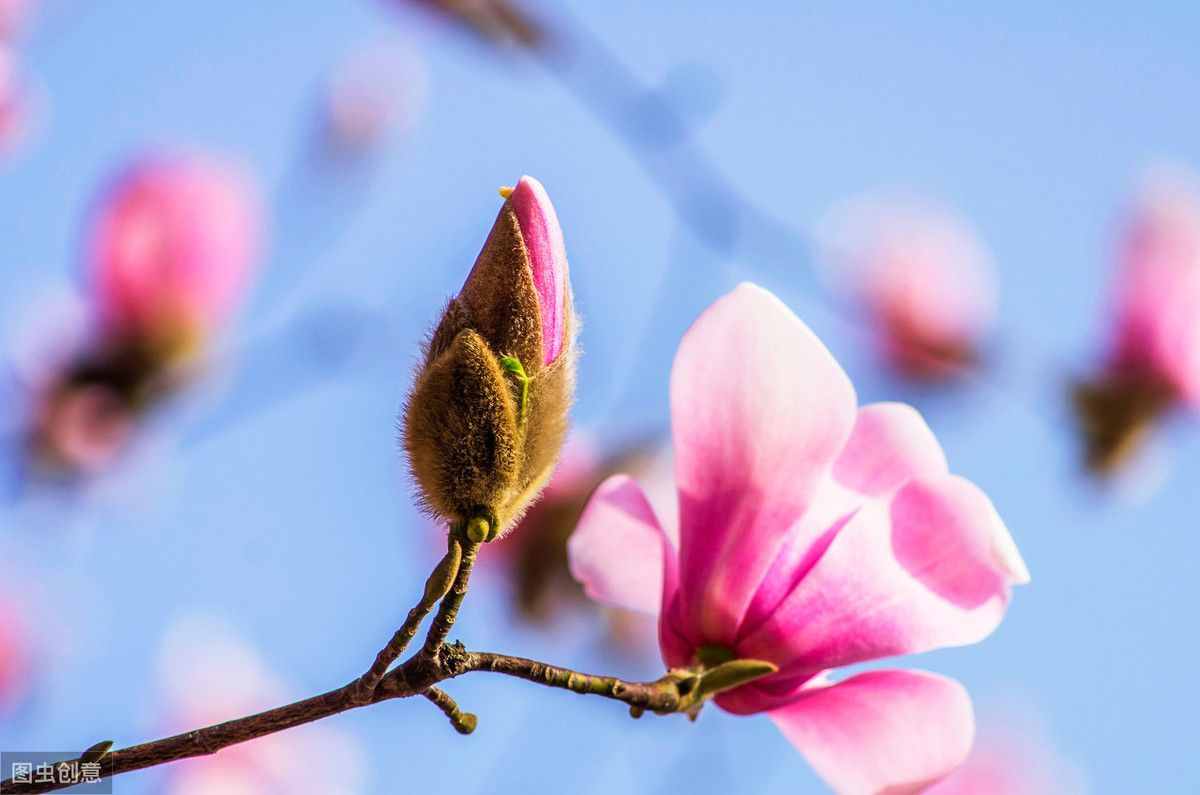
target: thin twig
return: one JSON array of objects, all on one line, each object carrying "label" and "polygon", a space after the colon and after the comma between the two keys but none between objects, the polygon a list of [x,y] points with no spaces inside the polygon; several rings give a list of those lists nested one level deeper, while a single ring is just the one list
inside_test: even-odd
[{"label": "thin twig", "polygon": [[402,654],[415,635],[424,619],[438,602],[444,597],[451,586],[458,582],[463,555],[461,544],[452,530],[448,540],[448,551],[427,580],[421,601],[411,609],[403,625],[398,629],[385,647],[378,653],[372,666],[359,680],[358,696],[365,704],[389,668]]},{"label": "thin twig", "polygon": [[471,572],[476,559],[480,544],[464,537],[458,539],[462,546],[461,562],[458,567],[452,587],[442,600],[437,613],[432,622],[422,652],[428,656],[434,656],[439,652],[452,629],[468,589]]},{"label": "thin twig", "polygon": [[454,699],[438,687],[434,686],[424,691],[422,695],[438,707],[447,717],[456,731],[464,735],[472,734],[477,725],[478,718],[474,713],[463,712]]}]

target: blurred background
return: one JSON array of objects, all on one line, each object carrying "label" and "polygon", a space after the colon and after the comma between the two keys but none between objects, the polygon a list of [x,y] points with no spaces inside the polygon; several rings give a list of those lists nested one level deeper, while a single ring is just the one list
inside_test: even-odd
[{"label": "blurred background", "polygon": [[[1033,572],[998,631],[980,645],[923,655],[913,663],[961,679],[976,701],[980,751],[1028,774],[979,792],[1194,792],[1198,783],[1195,675],[1200,439],[1185,413],[1166,422],[1115,477],[1086,474],[1066,391],[1104,352],[1122,224],[1148,169],[1200,167],[1196,6],[1017,2],[975,10],[944,4],[840,4],[526,3],[530,28],[507,7],[410,1],[170,4],[42,0],[3,45],[0,89],[20,98],[20,115],[0,98],[0,240],[0,342],[11,363],[39,357],[67,296],[86,293],[87,219],[120,169],[148,152],[199,152],[238,165],[262,202],[257,278],[237,313],[210,333],[202,366],[143,420],[136,440],[102,471],[49,479],[28,467],[21,378],[10,376],[4,400],[6,495],[0,507],[0,748],[72,752],[107,738],[122,746],[330,689],[361,673],[404,616],[441,549],[441,532],[417,512],[396,437],[396,419],[426,332],[468,271],[501,202],[495,190],[529,173],[546,184],[564,229],[583,334],[576,422],[599,470],[666,439],[668,369],[680,336],[702,308],[747,278],[774,290],[828,345],[854,380],[861,401],[904,400],[921,408],[956,470],[989,492]],[[822,792],[821,782],[769,721],[706,710],[699,720],[630,719],[621,707],[496,677],[469,676],[445,688],[481,720],[474,736],[461,738],[427,702],[402,700],[337,716],[258,750],[255,761],[192,762],[118,778],[116,792]],[[843,209],[863,195],[938,206],[968,226],[997,298],[987,338],[944,379],[881,357],[869,306],[836,274]],[[588,609],[561,574],[558,547],[594,476],[573,482],[539,549],[484,549],[487,558],[454,634],[470,645],[633,678],[662,673],[651,634],[641,622]]]}]

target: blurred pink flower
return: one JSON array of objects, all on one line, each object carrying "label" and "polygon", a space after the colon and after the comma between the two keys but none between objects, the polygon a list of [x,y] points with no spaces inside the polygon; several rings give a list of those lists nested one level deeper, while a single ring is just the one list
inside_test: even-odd
[{"label": "blurred pink flower", "polygon": [[171,346],[194,344],[218,327],[238,305],[253,278],[262,232],[262,211],[257,193],[245,173],[230,165],[207,157],[149,156],[125,168],[99,200],[85,239],[85,261],[99,320],[107,330],[120,336],[147,337]]},{"label": "blurred pink flower", "polygon": [[351,153],[360,153],[373,149],[395,129],[406,130],[412,126],[423,109],[426,87],[426,74],[424,66],[410,51],[393,46],[375,46],[355,53],[335,71],[325,91],[324,104],[324,122],[329,140],[339,150]]},{"label": "blurred pink flower", "polygon": [[976,361],[996,313],[996,292],[986,251],[969,225],[952,212],[910,200],[859,199],[843,207],[833,215],[834,239],[830,254],[871,317],[880,354],[900,373],[915,378],[936,380],[954,376]]},{"label": "blurred pink flower", "polygon": [[0,43],[14,39],[24,31],[29,17],[31,13],[33,4],[31,0],[0,0]]},{"label": "blurred pink flower", "polygon": [[100,384],[66,385],[47,393],[37,407],[38,413],[34,420],[38,452],[44,462],[61,467],[70,472],[84,474],[96,474],[106,469],[126,447],[135,429],[136,418],[127,401],[113,390]]},{"label": "blurred pink flower", "polygon": [[1132,209],[1118,253],[1118,270],[1114,293],[1114,327],[1109,366],[1114,371],[1160,381],[1174,389],[1181,399],[1200,407],[1200,187],[1194,177],[1181,172],[1151,177]]},{"label": "blurred pink flower", "polygon": [[[170,767],[163,791],[169,795],[324,795],[335,792],[345,795],[362,791],[363,763],[360,749],[348,736],[325,725],[313,724],[229,747],[212,756],[182,761]],[[221,622],[195,617],[179,622],[168,635],[159,663],[168,729],[181,731],[203,727],[287,703],[287,690],[251,649]]]},{"label": "blurred pink flower", "polygon": [[1195,177],[1181,170],[1152,173],[1135,202],[1127,220],[1117,253],[1117,271],[1113,290],[1110,339],[1100,371],[1073,385],[1072,397],[1085,444],[1086,462],[1095,473],[1112,474],[1125,463],[1161,416],[1179,404],[1200,408],[1200,188]]},{"label": "blurred pink flower", "polygon": [[28,691],[31,676],[30,657],[30,638],[28,629],[18,613],[18,609],[15,603],[5,600],[0,602],[0,718],[23,700]]},{"label": "blurred pink flower", "polygon": [[17,148],[24,140],[29,128],[31,111],[29,93],[19,74],[12,51],[0,40],[0,155],[7,155]]},{"label": "blurred pink flower", "polygon": [[568,547],[572,570],[594,599],[659,615],[660,646],[667,666],[689,666],[716,647],[736,657],[771,661],[779,672],[715,697],[718,705],[735,714],[766,712],[838,792],[910,792],[941,778],[965,758],[974,732],[971,704],[961,684],[934,674],[904,670],[874,670],[831,684],[827,670],[881,658],[980,641],[996,627],[1006,611],[1011,585],[1028,582],[1028,572],[1010,536],[984,492],[950,472],[937,440],[916,411],[899,403],[857,407],[853,386],[825,346],[775,296],[753,285],[742,285],[704,312],[681,341],[670,382],[679,528],[661,525],[639,486],[625,475],[608,479],[592,498]]}]

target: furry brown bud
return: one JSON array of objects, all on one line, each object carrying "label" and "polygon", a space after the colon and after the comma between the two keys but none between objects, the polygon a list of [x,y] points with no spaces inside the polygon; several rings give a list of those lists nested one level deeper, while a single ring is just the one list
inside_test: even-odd
[{"label": "furry brown bud", "polygon": [[472,519],[484,519],[490,541],[511,528],[548,480],[565,438],[574,383],[576,319],[574,315],[566,258],[556,214],[541,184],[525,176],[514,189],[502,191],[507,199],[460,293],[450,301],[429,342],[403,415],[404,444],[425,508],[450,523],[464,526]]}]

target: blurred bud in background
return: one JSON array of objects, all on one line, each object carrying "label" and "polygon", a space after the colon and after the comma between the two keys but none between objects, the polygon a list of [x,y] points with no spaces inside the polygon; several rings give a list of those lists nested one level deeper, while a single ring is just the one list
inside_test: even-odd
[{"label": "blurred bud in background", "polygon": [[30,381],[29,449],[44,471],[67,475],[93,474],[109,466],[127,445],[141,417],[194,377],[197,361],[228,322],[253,281],[262,231],[262,212],[256,191],[241,171],[216,159],[194,156],[152,156],[138,160],[122,171],[99,197],[84,236],[83,265],[87,283],[84,299],[88,317],[73,342],[41,341],[43,348],[59,348],[53,367],[43,367]]},{"label": "blurred bud in background", "polygon": [[1096,473],[1111,473],[1121,466],[1155,423],[1170,409],[1183,405],[1200,406],[1200,185],[1194,175],[1181,169],[1161,169],[1148,176],[1125,221],[1117,251],[1117,270],[1113,286],[1108,346],[1101,365],[1093,375],[1073,386],[1073,399],[1084,440],[1087,466]]},{"label": "blurred bud in background", "polygon": [[851,295],[868,316],[880,355],[901,377],[924,382],[944,382],[961,376],[979,363],[996,314],[996,291],[989,255],[968,223],[950,210],[910,198],[866,197],[849,201],[831,211],[820,234],[838,286]]},{"label": "blurred bud in background", "polygon": [[407,132],[423,112],[426,98],[427,78],[425,65],[411,49],[394,43],[372,45],[355,51],[333,71],[322,93],[321,116],[326,147],[334,156],[359,157],[373,153],[390,137]]},{"label": "blurred bud in background", "polygon": [[[634,472],[648,476],[661,467],[665,456],[660,445],[650,440],[632,442],[610,454],[603,453],[593,436],[575,432],[568,440],[550,482],[511,533],[495,544],[493,550],[481,557],[481,564],[498,570],[510,583],[514,609],[518,617],[531,624],[548,628],[577,611],[597,611],[597,604],[585,598],[582,588],[570,574],[567,563],[567,543],[591,494],[600,483],[616,472]],[[655,626],[642,616],[621,610],[609,610],[606,614],[609,637],[619,649],[632,650],[643,648],[647,639],[654,640]]]},{"label": "blurred bud in background", "polygon": [[32,122],[33,104],[30,92],[21,75],[19,66],[13,50],[0,39],[0,159],[6,158],[17,150],[26,139]]},{"label": "blurred bud in background", "polygon": [[424,9],[494,44],[530,48],[543,46],[546,42],[545,28],[516,0],[384,0],[393,7],[409,6]]},{"label": "blurred bud in background", "polygon": [[0,0],[0,43],[9,42],[19,37],[26,28],[33,9],[33,0]]},{"label": "blurred bud in background", "polygon": [[449,302],[433,334],[403,413],[404,443],[422,501],[430,513],[454,525],[485,518],[490,541],[509,530],[548,481],[565,439],[574,386],[577,329],[562,231],[550,199],[539,182],[526,175],[511,189],[501,190],[506,199],[479,256],[458,295]]},{"label": "blurred bud in background", "polygon": [[[363,792],[364,761],[362,751],[349,736],[325,724],[312,724],[236,745],[211,756],[181,761],[165,769],[165,781],[158,791],[173,795],[318,795]],[[165,731],[185,731],[240,717],[290,702],[290,693],[247,643],[218,619],[192,615],[169,628],[160,653],[158,671],[162,696],[158,702]]]},{"label": "blurred bud in background", "polygon": [[260,245],[262,209],[256,190],[244,172],[228,163],[205,156],[151,155],[134,162],[120,173],[99,200],[85,238],[85,265],[101,333],[119,341],[128,340],[169,358],[190,355],[221,327],[242,299],[253,277]]},{"label": "blurred bud in background", "polygon": [[17,709],[29,695],[32,675],[32,661],[31,638],[18,603],[0,594],[0,722]]}]

